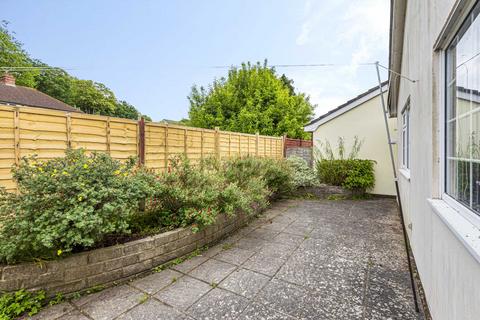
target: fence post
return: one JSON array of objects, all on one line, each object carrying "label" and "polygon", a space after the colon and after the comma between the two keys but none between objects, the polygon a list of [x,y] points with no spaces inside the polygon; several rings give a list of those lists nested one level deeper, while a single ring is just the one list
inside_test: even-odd
[{"label": "fence post", "polygon": [[20,127],[19,129],[20,121],[20,115],[19,117],[20,111],[18,107],[16,107],[14,113],[14,143],[15,159],[15,163],[18,167],[20,160]]},{"label": "fence post", "polygon": [[282,137],[282,145],[283,153],[283,157],[286,158],[286,150],[287,148],[286,143],[287,137],[288,136],[284,135]]},{"label": "fence post", "polygon": [[200,143],[201,147],[201,160],[205,159],[204,158],[204,130],[202,127],[201,132],[201,139]]},{"label": "fence post", "polygon": [[139,144],[138,151],[139,163],[142,165],[146,164],[145,163],[145,122],[143,117],[138,121],[139,131],[138,129],[139,134],[138,139],[138,146]]},{"label": "fence post", "polygon": [[218,160],[220,159],[220,140],[219,131],[219,127],[215,127],[215,155]]},{"label": "fence post", "polygon": [[169,154],[168,145],[168,130],[169,128],[168,123],[165,123],[165,133],[164,137],[165,141],[165,153],[164,157],[165,165],[165,170],[167,173],[168,169]]},{"label": "fence post", "polygon": [[110,117],[107,117],[106,126],[106,134],[107,152],[109,154],[111,154],[111,136],[110,121]]},{"label": "fence post", "polygon": [[67,147],[68,149],[72,148],[72,138],[71,131],[72,131],[71,113],[67,113],[66,116],[66,127],[67,133],[66,131],[67,141]]},{"label": "fence post", "polygon": [[185,128],[184,131],[184,155],[187,160],[188,157],[187,143],[187,139],[188,133],[187,128]]},{"label": "fence post", "polygon": [[258,131],[255,135],[256,140],[255,145],[255,156],[258,157],[259,155],[259,135]]}]

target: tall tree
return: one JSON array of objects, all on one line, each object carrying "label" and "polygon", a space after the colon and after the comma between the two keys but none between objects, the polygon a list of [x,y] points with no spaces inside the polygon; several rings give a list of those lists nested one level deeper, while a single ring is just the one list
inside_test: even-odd
[{"label": "tall tree", "polygon": [[305,138],[310,136],[303,131],[303,127],[311,118],[313,114],[313,107],[305,94],[301,93],[296,94],[293,88],[293,82],[285,76],[279,77],[274,68],[268,67],[266,61],[263,65],[259,63],[253,65],[249,63],[243,63],[240,68],[233,67],[229,70],[227,78],[222,78],[213,82],[208,88],[193,86],[188,98],[190,103],[189,120],[189,125],[206,128],[212,128],[217,126],[224,130],[252,133],[258,132],[267,135],[286,135],[293,138]]}]

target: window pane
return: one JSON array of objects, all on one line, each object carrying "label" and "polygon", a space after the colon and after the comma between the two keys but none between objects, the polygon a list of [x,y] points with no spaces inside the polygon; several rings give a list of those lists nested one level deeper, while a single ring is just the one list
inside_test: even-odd
[{"label": "window pane", "polygon": [[447,126],[447,156],[450,157],[456,157],[457,155],[455,151],[456,131],[456,120],[453,121],[448,123]]},{"label": "window pane", "polygon": [[480,110],[477,110],[472,116],[472,136],[471,134],[472,142],[472,158],[475,160],[480,160]]},{"label": "window pane", "polygon": [[457,200],[467,206],[470,206],[470,162],[466,161],[457,161],[457,170],[456,174],[457,182],[457,187],[456,185],[458,195]]},{"label": "window pane", "polygon": [[457,135],[457,139],[455,143],[456,145],[456,151],[455,156],[461,158],[466,159],[470,159],[470,132],[471,134],[470,125],[470,116],[466,116],[458,120]]},{"label": "window pane", "polygon": [[456,177],[457,177],[457,161],[453,160],[447,160],[447,190],[446,190],[449,195],[456,199],[458,199],[458,194],[457,185],[458,185]]},{"label": "window pane", "polygon": [[473,180],[473,189],[472,198],[473,204],[473,210],[480,212],[480,163],[473,163],[473,172],[472,176]]}]

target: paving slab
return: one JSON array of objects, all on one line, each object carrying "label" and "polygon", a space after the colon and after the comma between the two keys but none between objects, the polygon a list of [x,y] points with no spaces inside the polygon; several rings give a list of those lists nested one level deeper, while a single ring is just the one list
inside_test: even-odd
[{"label": "paving slab", "polygon": [[199,299],[205,294],[212,289],[210,285],[206,283],[188,276],[184,276],[174,283],[162,290],[155,294],[154,297],[167,304],[176,308],[180,310],[184,310],[191,306],[195,302]]},{"label": "paving slab", "polygon": [[178,311],[172,307],[166,305],[154,299],[148,299],[148,300],[128,311],[116,319],[121,320],[184,320],[193,320],[192,318]]},{"label": "paving slab", "polygon": [[225,278],[237,268],[235,265],[217,260],[211,259],[206,262],[193,270],[188,274],[193,277],[201,280],[206,282],[210,284],[217,284],[221,282]]},{"label": "paving slab", "polygon": [[186,311],[196,319],[202,320],[217,319],[233,319],[241,313],[245,309],[248,304],[248,300],[238,295],[218,288],[216,288],[203,297]]},{"label": "paving slab", "polygon": [[68,302],[64,302],[51,307],[40,312],[31,318],[33,320],[53,320],[58,319],[74,310],[74,306]]},{"label": "paving slab", "polygon": [[94,320],[104,320],[113,319],[136,305],[140,303],[145,294],[138,290],[128,285],[121,285],[121,286],[109,288],[97,293],[85,296],[72,302],[82,311]]},{"label": "paving slab", "polygon": [[233,292],[247,298],[253,298],[263,287],[266,283],[270,281],[270,277],[250,270],[244,269],[238,269],[231,274],[225,279],[220,283],[219,287]]},{"label": "paving slab", "polygon": [[257,253],[246,261],[242,266],[250,270],[261,273],[268,276],[274,276],[275,274],[286,261],[286,260],[259,253]]},{"label": "paving slab", "polygon": [[172,267],[172,269],[179,271],[183,273],[188,273],[199,265],[203,263],[208,260],[209,257],[203,255],[199,255],[189,259],[179,264]]},{"label": "paving slab", "polygon": [[169,285],[173,282],[177,280],[183,275],[179,272],[172,270],[168,269],[157,273],[154,273],[148,276],[141,278],[135,280],[130,283],[130,285],[147,293],[152,295]]},{"label": "paving slab", "polygon": [[233,248],[226,250],[224,250],[215,256],[213,257],[217,260],[220,260],[232,264],[237,265],[241,265],[253,255],[256,253],[254,251],[238,248],[233,247]]},{"label": "paving slab", "polygon": [[236,319],[241,320],[256,320],[260,319],[265,320],[295,320],[296,318],[290,316],[268,308],[258,303],[254,302],[246,308],[244,312]]}]

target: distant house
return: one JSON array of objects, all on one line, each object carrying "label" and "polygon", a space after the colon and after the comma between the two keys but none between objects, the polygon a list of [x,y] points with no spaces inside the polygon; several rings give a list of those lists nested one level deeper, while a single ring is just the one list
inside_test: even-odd
[{"label": "distant house", "polygon": [[48,109],[69,112],[77,112],[82,113],[82,111],[37,90],[32,88],[16,85],[14,76],[8,73],[0,76],[0,104],[15,106],[24,106]]},{"label": "distant house", "polygon": [[393,0],[391,7],[390,49],[389,106],[390,117],[396,117],[399,129],[398,138],[399,184],[409,239],[432,318],[449,320],[454,319],[468,320],[480,319],[480,88],[480,2],[471,0]]},{"label": "distant house", "polygon": [[[371,193],[385,195],[396,195],[395,190],[391,162],[389,154],[384,121],[380,99],[380,91],[378,85],[357,96],[307,124],[303,130],[313,133],[313,138],[314,148],[319,148],[321,144],[328,141],[334,150],[337,145],[338,138],[343,136],[348,152],[350,148],[356,135],[363,143],[358,158],[376,160],[375,173],[376,183]],[[385,93],[388,89],[388,86],[386,82],[382,85]],[[393,120],[390,124],[391,128],[395,128],[395,123]]]}]

